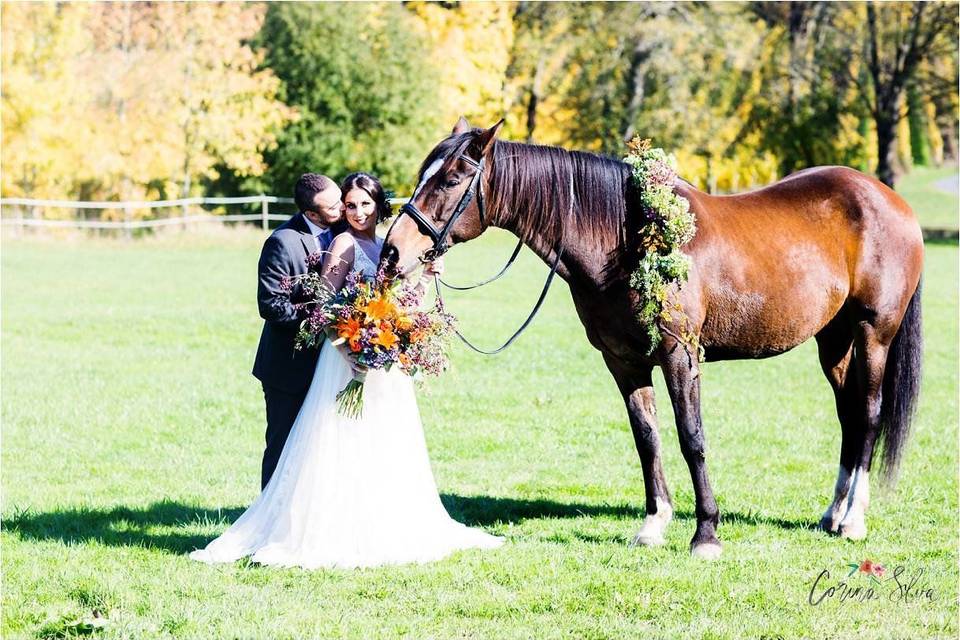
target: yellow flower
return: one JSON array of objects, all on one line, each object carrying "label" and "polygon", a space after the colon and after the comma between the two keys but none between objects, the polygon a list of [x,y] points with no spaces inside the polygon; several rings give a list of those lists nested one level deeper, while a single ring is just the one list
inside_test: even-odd
[{"label": "yellow flower", "polygon": [[397,343],[398,339],[391,329],[388,327],[381,330],[375,338],[371,342],[376,345],[380,345],[386,349],[390,349]]}]

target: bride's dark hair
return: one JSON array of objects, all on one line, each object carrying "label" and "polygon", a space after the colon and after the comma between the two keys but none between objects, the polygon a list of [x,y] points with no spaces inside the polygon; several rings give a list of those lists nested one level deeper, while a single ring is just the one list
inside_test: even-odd
[{"label": "bride's dark hair", "polygon": [[370,195],[376,206],[378,224],[389,218],[392,214],[392,209],[389,202],[387,193],[383,188],[379,180],[372,175],[361,172],[357,172],[349,175],[343,180],[341,187],[342,199],[346,197],[350,190],[357,188],[364,190]]}]

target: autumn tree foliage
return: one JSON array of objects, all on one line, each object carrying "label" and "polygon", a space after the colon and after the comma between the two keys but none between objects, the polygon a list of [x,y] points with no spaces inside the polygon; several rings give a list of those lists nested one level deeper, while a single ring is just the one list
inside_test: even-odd
[{"label": "autumn tree foliage", "polygon": [[242,175],[260,175],[266,168],[262,153],[275,143],[276,132],[297,114],[277,98],[279,82],[271,70],[261,67],[262,56],[247,43],[260,29],[265,9],[262,5],[239,3],[3,3],[3,195],[105,199],[132,199],[193,194],[198,179],[212,177],[217,165]]},{"label": "autumn tree foliage", "polygon": [[502,137],[624,156],[626,140],[639,134],[676,153],[682,176],[708,191],[731,191],[769,182],[788,173],[817,164],[844,164],[875,173],[889,185],[913,165],[956,161],[958,124],[957,4],[948,2],[631,2],[627,3],[511,1],[427,2],[417,0],[401,3],[2,3],[2,195],[87,199],[138,199],[203,194],[237,195],[264,192],[287,196],[298,175],[313,170],[338,178],[357,169],[374,173],[401,195],[409,194],[420,160],[461,114],[486,127],[505,116]]}]

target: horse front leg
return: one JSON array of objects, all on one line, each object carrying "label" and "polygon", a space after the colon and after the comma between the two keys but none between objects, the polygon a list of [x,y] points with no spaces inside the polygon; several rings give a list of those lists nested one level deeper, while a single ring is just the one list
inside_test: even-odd
[{"label": "horse front leg", "polygon": [[671,337],[665,337],[659,349],[661,365],[674,410],[681,450],[691,475],[695,491],[697,527],[691,543],[691,554],[708,559],[718,558],[722,549],[716,534],[719,517],[718,508],[708,478],[705,456],[706,444],[702,426],[700,406],[700,387],[699,366],[694,353],[692,357],[684,346]]},{"label": "horse front leg", "polygon": [[646,515],[640,529],[633,539],[632,545],[655,546],[665,544],[664,534],[667,526],[672,519],[673,509],[663,469],[652,378],[652,367],[646,367],[630,369],[621,365],[613,359],[605,355],[605,360],[618,385],[626,406],[635,443],[641,462],[644,482]]}]

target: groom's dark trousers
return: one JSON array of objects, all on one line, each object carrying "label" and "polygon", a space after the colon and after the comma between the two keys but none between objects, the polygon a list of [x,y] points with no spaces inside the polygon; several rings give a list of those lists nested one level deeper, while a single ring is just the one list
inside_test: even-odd
[{"label": "groom's dark trousers", "polygon": [[306,257],[320,248],[326,251],[330,242],[330,233],[326,232],[315,239],[300,212],[274,231],[264,244],[258,265],[258,308],[264,323],[253,369],[253,375],[261,381],[265,399],[267,424],[261,474],[261,486],[265,487],[273,474],[292,426],[302,405],[313,376],[319,353],[316,349],[299,351],[294,348],[296,333],[305,314],[294,305],[298,301],[299,287],[295,286],[290,290],[281,284],[284,279],[303,274],[307,271]]}]

